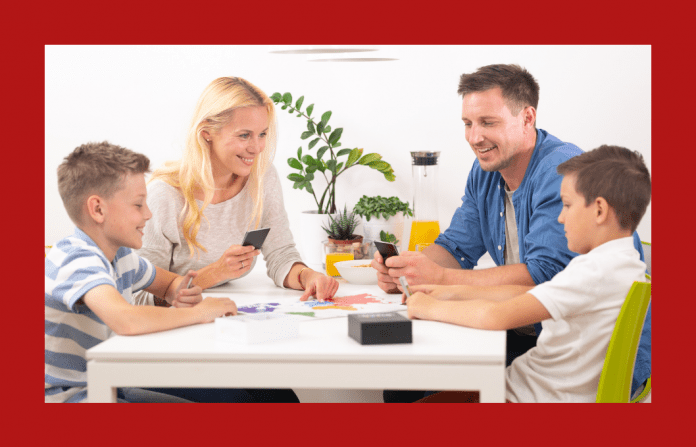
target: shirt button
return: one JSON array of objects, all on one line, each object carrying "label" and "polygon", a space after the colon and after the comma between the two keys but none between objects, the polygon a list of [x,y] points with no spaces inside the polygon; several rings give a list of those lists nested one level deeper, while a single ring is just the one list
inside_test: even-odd
[{"label": "shirt button", "polygon": [[462,256],[461,261],[464,261],[466,259],[463,257]]},{"label": "shirt button", "polygon": [[500,216],[502,217],[503,216],[503,212],[500,212]]},{"label": "shirt button", "polygon": [[500,185],[498,185],[497,188],[500,189]]},{"label": "shirt button", "polygon": [[502,250],[502,248],[499,244],[498,249],[498,250]]}]

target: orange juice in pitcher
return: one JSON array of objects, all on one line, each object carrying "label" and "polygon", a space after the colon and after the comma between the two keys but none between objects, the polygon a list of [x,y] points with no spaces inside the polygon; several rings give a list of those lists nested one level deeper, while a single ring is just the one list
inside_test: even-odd
[{"label": "orange juice in pitcher", "polygon": [[414,212],[409,241],[408,250],[412,251],[416,250],[416,246],[426,246],[433,243],[440,233],[437,205],[437,163],[440,152],[418,151],[420,152],[411,152],[412,158],[412,167],[414,194],[413,206]]},{"label": "orange juice in pitcher", "polygon": [[412,222],[408,250],[412,251],[416,250],[416,245],[423,244],[432,244],[438,236],[440,232],[439,221],[429,221],[415,220]]}]

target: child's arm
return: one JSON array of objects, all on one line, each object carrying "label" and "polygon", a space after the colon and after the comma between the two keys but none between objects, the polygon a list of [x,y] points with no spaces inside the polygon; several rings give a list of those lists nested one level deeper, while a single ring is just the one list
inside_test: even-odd
[{"label": "child's arm", "polygon": [[165,299],[169,304],[175,307],[190,307],[202,301],[202,289],[197,286],[187,287],[190,279],[196,277],[197,273],[191,269],[184,277],[155,266],[156,273],[153,282],[145,290],[157,297]]},{"label": "child's arm", "polygon": [[169,308],[150,306],[134,306],[127,302],[112,285],[103,284],[89,290],[82,298],[85,304],[108,326],[116,333],[120,335],[135,335],[161,331],[194,324],[212,322],[217,317],[221,317],[228,314],[237,314],[236,304],[228,298],[217,298],[209,297],[193,307],[181,308]]},{"label": "child's arm", "polygon": [[410,289],[412,293],[418,292],[422,292],[431,296],[439,300],[463,300],[480,299],[496,301],[504,301],[518,296],[527,292],[533,288],[532,286],[516,285],[484,286],[462,285],[411,285]]},{"label": "child's arm", "polygon": [[462,301],[443,301],[419,292],[413,294],[408,300],[408,317],[412,318],[432,320],[455,324],[479,329],[504,330],[515,328],[539,322],[551,318],[551,316],[544,306],[531,294],[527,293],[502,301],[495,301],[484,299],[474,299]]}]

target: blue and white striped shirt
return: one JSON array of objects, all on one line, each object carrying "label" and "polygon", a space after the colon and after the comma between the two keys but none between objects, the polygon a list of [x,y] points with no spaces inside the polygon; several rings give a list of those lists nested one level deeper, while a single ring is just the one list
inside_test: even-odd
[{"label": "blue and white striped shirt", "polygon": [[45,259],[45,402],[78,402],[87,398],[86,351],[112,335],[112,331],[84,303],[77,304],[78,300],[94,287],[104,284],[112,285],[129,303],[133,303],[132,294],[149,286],[155,278],[155,268],[148,260],[140,257],[129,248],[121,246],[110,263],[102,251],[91,238],[77,227],[74,234],[59,241],[51,250]]}]

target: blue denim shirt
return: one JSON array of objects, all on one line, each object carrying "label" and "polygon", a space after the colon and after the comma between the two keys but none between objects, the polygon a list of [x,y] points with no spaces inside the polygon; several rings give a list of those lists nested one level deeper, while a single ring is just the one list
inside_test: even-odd
[{"label": "blue denim shirt", "polygon": [[[536,144],[522,183],[512,195],[518,234],[520,262],[525,264],[534,282],[539,284],[549,280],[565,267],[577,254],[568,250],[567,243],[563,227],[557,220],[562,208],[559,189],[563,177],[556,172],[557,165],[583,152],[577,146],[560,140],[538,128]],[[477,159],[473,165],[467,181],[462,205],[455,212],[449,227],[434,241],[453,255],[464,269],[472,269],[482,255],[488,252],[498,266],[504,265],[505,233],[505,183],[500,173],[482,171]],[[642,334],[635,365],[632,392],[650,376],[651,360],[651,312],[649,307]],[[638,233],[634,233],[634,244],[643,261],[644,257]],[[537,333],[541,332],[541,324],[535,324]]]}]

